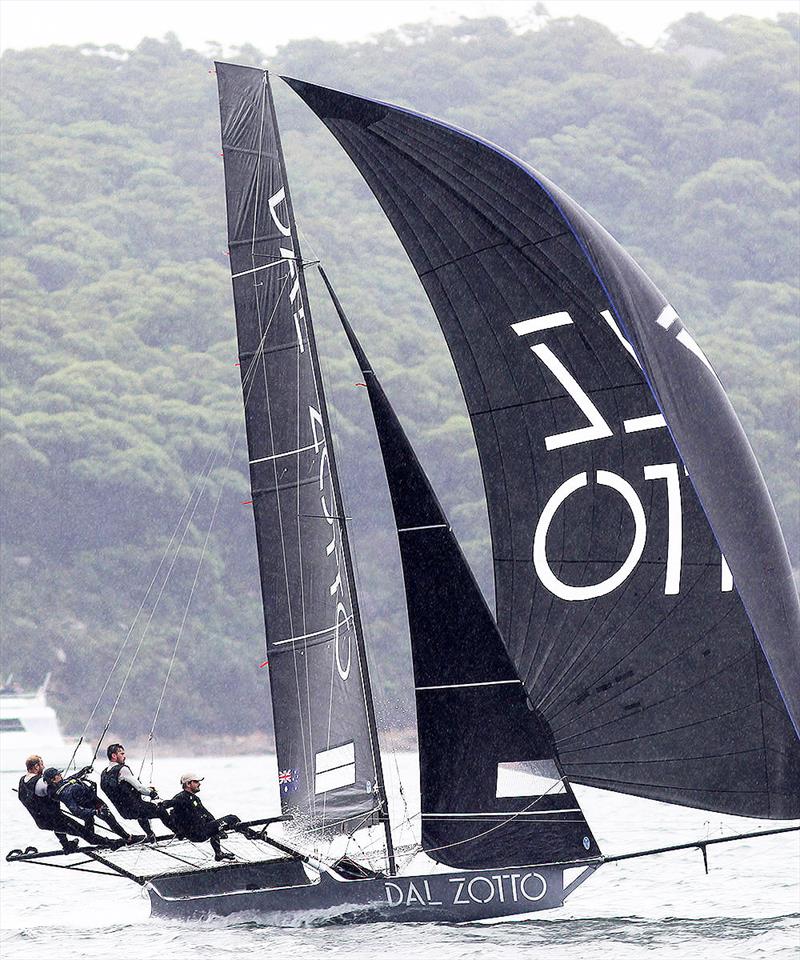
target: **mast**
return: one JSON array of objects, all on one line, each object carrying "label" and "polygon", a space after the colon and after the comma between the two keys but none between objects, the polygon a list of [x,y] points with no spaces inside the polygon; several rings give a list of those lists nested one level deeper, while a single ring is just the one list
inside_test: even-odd
[{"label": "mast", "polygon": [[[388,819],[376,726],[348,540],[323,383],[315,341],[299,243],[271,90],[265,70],[218,63],[229,247],[247,433],[250,474],[283,813],[293,816],[291,830],[324,841]],[[393,847],[386,850],[394,870]]]},{"label": "mast", "polygon": [[[369,738],[375,772],[375,787],[380,806],[378,817],[384,826],[390,875],[396,874],[396,863],[383,770],[371,682],[363,628],[355,581],[352,557],[346,525],[347,520],[336,462],[334,445],[332,440],[327,448],[335,503],[334,520],[340,527],[342,549],[347,578],[351,586],[351,601],[355,632],[356,648],[360,669]],[[292,226],[296,223],[291,196],[288,189],[288,178],[276,114],[274,101],[270,96],[269,101],[273,126],[276,132],[277,152],[283,182],[287,185],[285,192],[287,208]],[[297,272],[304,304],[309,304],[305,274],[305,265],[298,242],[296,242]],[[308,314],[308,341],[313,362],[321,382],[322,375],[309,309]],[[333,438],[327,404],[323,403],[321,409],[324,433],[327,437]],[[268,75],[265,70],[264,82],[268,84]],[[327,285],[327,279],[320,266],[320,271]]]}]

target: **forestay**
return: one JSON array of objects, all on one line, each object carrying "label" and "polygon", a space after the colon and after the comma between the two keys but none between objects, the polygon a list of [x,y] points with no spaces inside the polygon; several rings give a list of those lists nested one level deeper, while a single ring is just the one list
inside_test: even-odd
[{"label": "forestay", "polygon": [[268,79],[265,71],[219,63],[217,69],[220,101],[230,257],[243,388],[252,493],[265,622],[282,810],[295,816],[294,828],[328,833],[349,832],[374,820],[381,804],[377,748],[370,718],[371,705],[363,668],[363,649],[330,431],[298,243]]},{"label": "forestay", "polygon": [[800,715],[800,616],[786,551],[764,483],[740,426],[708,361],[663,296],[617,243],[573,201],[525,164],[467,133],[396,107],[288,80],[339,140],[378,198],[425,287],[454,358],[475,435],[486,489],[494,559],[498,626],[529,696],[551,728],[562,765],[573,781],[714,810],[763,817],[798,817],[800,754],[790,715]]},{"label": "forestay", "polygon": [[332,289],[328,287],[366,382],[391,496],[403,568],[415,682],[421,793],[422,846],[434,860],[462,869],[479,869],[518,863],[572,862],[598,856],[599,850],[558,759],[549,725],[530,704],[523,686],[509,658],[493,618],[434,491]]}]

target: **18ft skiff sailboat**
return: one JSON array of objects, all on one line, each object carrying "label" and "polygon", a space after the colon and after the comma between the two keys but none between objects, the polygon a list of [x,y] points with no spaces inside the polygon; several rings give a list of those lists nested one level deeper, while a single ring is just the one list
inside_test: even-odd
[{"label": "18ft skiff sailboat", "polygon": [[[365,647],[307,290],[269,81],[264,70],[218,63],[230,254],[283,814],[292,819],[280,841],[264,830],[229,840],[240,862],[212,866],[184,842],[168,839],[147,850],[89,851],[90,858],[147,886],[155,913],[177,916],[353,907],[358,918],[468,920],[555,908],[604,861],[571,786],[572,782],[694,807],[760,818],[800,817],[800,614],[786,549],[759,468],[713,369],[668,302],[622,248],[570,198],[529,167],[482,139],[410,111],[295,80],[286,80],[329,127],[371,187],[421,279],[451,350],[475,435],[487,497],[496,584],[496,614],[488,608],[436,496],[332,289],[328,286],[367,385],[391,494],[406,588],[419,732],[422,848],[440,867],[416,876],[400,868],[393,846]],[[307,853],[311,845],[383,829],[380,871],[345,859],[323,862]]]}]

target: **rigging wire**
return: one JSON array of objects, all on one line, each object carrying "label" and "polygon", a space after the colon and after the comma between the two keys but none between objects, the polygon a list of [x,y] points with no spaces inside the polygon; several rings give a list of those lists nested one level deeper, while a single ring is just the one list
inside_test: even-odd
[{"label": "rigging wire", "polygon": [[537,797],[529,804],[522,809],[514,812],[511,816],[489,828],[477,834],[457,841],[431,848],[426,848],[424,853],[428,854],[439,851],[444,850],[481,839],[498,830],[517,819],[541,801],[546,796],[565,782],[566,778],[562,776],[552,784],[545,793]]},{"label": "rigging wire", "polygon": [[[165,679],[162,688],[160,697],[156,709],[148,738],[148,744],[153,740],[155,728],[175,662],[179,645],[181,640],[191,604],[196,588],[212,529],[218,510],[225,484],[221,483],[214,506],[196,569],[194,578],[175,643]],[[238,438],[234,438],[225,468],[227,468],[230,464]],[[140,769],[140,776],[144,763],[144,757]]]},{"label": "rigging wire", "polygon": [[[376,712],[379,716],[384,730],[388,730],[385,700],[382,693],[386,688],[385,672],[377,659],[368,655],[372,645],[365,642],[364,648],[370,674],[377,679],[379,694],[375,697],[375,684],[372,685],[373,701]],[[399,795],[403,806],[403,818],[396,829],[403,824],[409,822],[408,811],[408,802],[406,797],[398,759],[398,751],[393,741],[389,739],[388,749],[391,756]],[[354,583],[353,588],[356,593],[360,592],[362,580],[357,557],[354,551],[351,560]],[[385,802],[381,804],[388,814],[389,805],[387,796]],[[380,730],[376,729],[379,751],[381,747],[380,738]],[[386,794],[386,784],[384,783],[384,794]]]},{"label": "rigging wire", "polygon": [[[368,740],[377,782],[380,783],[383,799],[377,806],[388,811],[388,799],[386,795],[386,786],[380,761],[380,740],[377,722],[370,723],[370,708],[375,717],[374,691],[368,680],[372,667],[364,637],[364,628],[360,616],[356,617],[359,574],[356,558],[348,548],[348,531],[344,521],[340,521],[340,533],[336,544],[338,569],[344,574],[342,581],[347,590],[347,596],[354,621],[353,626],[358,654],[361,695],[364,703]],[[322,376],[329,371],[326,360],[312,354],[311,359],[318,402],[322,403],[320,393],[325,380],[332,380],[330,376]],[[324,440],[330,446],[329,454],[332,461],[337,450],[335,444],[337,412],[335,407],[328,407],[329,435]],[[340,481],[338,492],[332,473],[331,482],[337,504],[336,516],[345,518],[349,515],[345,505],[344,491]],[[331,670],[330,693],[328,707],[328,741],[330,742],[334,692],[334,664],[332,660]],[[386,836],[386,861],[390,865],[390,828]],[[359,624],[362,632],[360,644],[358,634]],[[399,782],[402,796],[402,781]]]},{"label": "rigging wire", "polygon": [[[538,804],[541,800],[567,781],[567,777],[562,777],[557,780],[542,794],[534,798],[530,803],[520,810],[516,811],[504,820],[481,832],[457,841],[431,848],[423,848],[420,844],[420,849],[427,854],[444,850],[480,839],[498,830],[517,819]],[[408,822],[421,817],[423,813],[419,812],[408,818]],[[367,850],[381,841],[376,841],[366,846]],[[583,821],[570,821],[574,823]]]},{"label": "rigging wire", "polygon": [[213,464],[213,460],[206,471],[201,489],[194,499],[194,504],[182,532],[168,569],[146,623],[124,676],[115,700],[111,708],[108,718],[95,748],[92,760],[92,765],[98,754],[103,741],[111,723],[142,647],[155,613],[178,558],[181,548],[192,523],[195,513],[204,493]]},{"label": "rigging wire", "polygon": [[[174,665],[178,649],[203,562],[206,550],[223,492],[226,486],[226,480],[223,476],[214,506],[195,573],[194,581],[186,603],[182,619],[152,723],[139,772],[140,778],[149,750],[151,757],[151,777],[154,760],[154,748],[153,744],[155,729]],[[288,271],[276,298],[276,302],[265,328],[256,351],[253,355],[242,379],[245,395],[243,404],[246,410],[254,383],[257,366],[263,356],[267,335],[283,294],[287,287],[291,275]],[[226,472],[231,463],[238,439],[238,432],[236,432],[231,443],[225,467]]]},{"label": "rigging wire", "polygon": [[[215,461],[224,441],[222,438],[209,453],[177,521],[169,541],[163,552],[158,565],[104,683],[100,693],[75,747],[65,772],[69,771],[75,763],[77,753],[85,739],[90,725],[95,716],[113,675],[119,665],[139,619],[180,529],[184,527],[178,546],[162,583],[155,603],[150,612],[145,630],[138,644],[106,724],[96,746],[92,760],[92,764],[97,756],[140,650],[145,636],[159,603],[200,500],[203,495]],[[273,310],[261,340],[242,379],[242,385],[248,389],[244,401],[246,407],[252,387],[257,361],[264,349],[266,335],[270,327],[275,311]],[[276,306],[289,281],[288,273],[276,299]],[[184,526],[184,520],[193,500],[194,504],[189,518]]]},{"label": "rigging wire", "polygon": [[310,251],[312,255],[311,259],[302,258],[303,265],[321,262],[321,259],[316,250],[313,244],[310,240],[297,219],[295,217],[295,226],[302,240],[303,248]]},{"label": "rigging wire", "polygon": [[99,695],[64,771],[67,774],[74,764],[77,753],[85,738],[91,723],[94,718],[114,673],[130,640],[140,616],[167,557],[203,476],[214,451],[211,450],[191,492],[174,527],[169,541],[163,552],[155,572],[147,588],[137,611],[103,685]]}]

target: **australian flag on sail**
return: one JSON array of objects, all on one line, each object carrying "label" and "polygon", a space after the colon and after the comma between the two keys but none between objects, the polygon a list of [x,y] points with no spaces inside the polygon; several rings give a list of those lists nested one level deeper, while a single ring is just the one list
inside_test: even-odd
[{"label": "australian flag on sail", "polygon": [[298,786],[300,778],[298,769],[289,769],[285,770],[280,770],[278,776],[280,791],[285,794],[296,790]]}]

